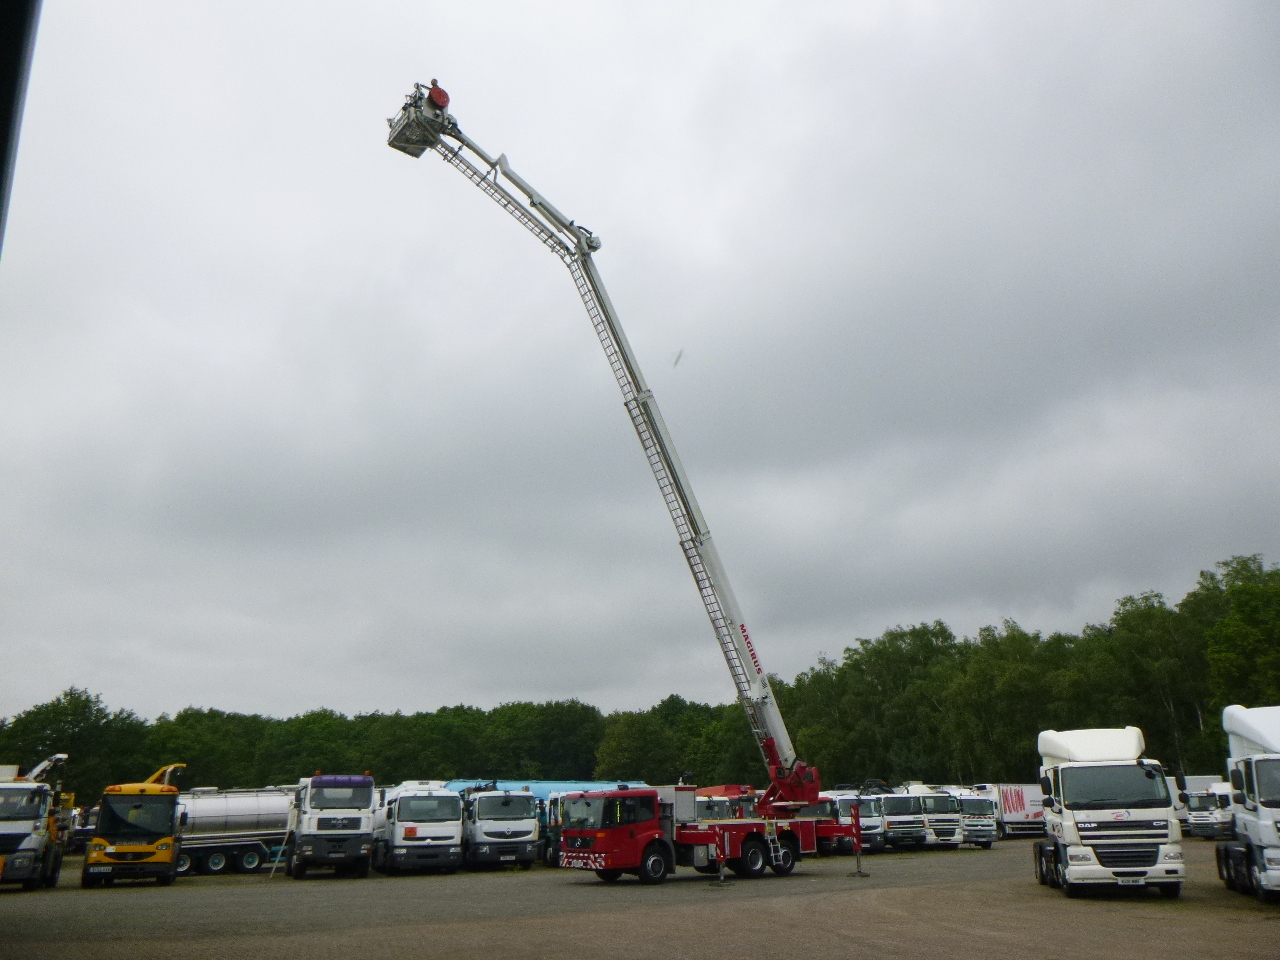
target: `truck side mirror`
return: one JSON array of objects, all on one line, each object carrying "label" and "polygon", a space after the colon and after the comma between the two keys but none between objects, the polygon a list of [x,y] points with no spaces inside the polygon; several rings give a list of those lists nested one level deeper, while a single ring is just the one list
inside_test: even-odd
[{"label": "truck side mirror", "polygon": [[[1185,774],[1180,771],[1175,777],[1175,783],[1179,790],[1183,792],[1184,795],[1187,790],[1187,780]],[[1181,802],[1186,803],[1185,798]]]},{"label": "truck side mirror", "polygon": [[1246,798],[1244,793],[1240,791],[1236,791],[1232,796],[1232,803],[1240,805],[1244,805],[1246,801]]},{"label": "truck side mirror", "polygon": [[1243,791],[1244,787],[1244,780],[1242,771],[1238,768],[1233,768],[1230,772],[1230,781],[1234,791]]},{"label": "truck side mirror", "polygon": [[1041,776],[1039,783],[1041,791],[1047,798],[1052,792],[1052,784],[1051,779],[1047,776]]},{"label": "truck side mirror", "polygon": [[189,817],[188,812],[184,810],[180,813],[179,822],[179,826],[186,826],[188,822]]},{"label": "truck side mirror", "polygon": [[1042,805],[1045,809],[1049,809],[1055,806],[1055,800],[1052,796],[1046,795],[1042,800]]},{"label": "truck side mirror", "polygon": [[1184,805],[1184,806],[1188,804],[1189,800],[1189,797],[1184,788],[1184,790],[1178,793],[1177,797],[1180,803]]}]

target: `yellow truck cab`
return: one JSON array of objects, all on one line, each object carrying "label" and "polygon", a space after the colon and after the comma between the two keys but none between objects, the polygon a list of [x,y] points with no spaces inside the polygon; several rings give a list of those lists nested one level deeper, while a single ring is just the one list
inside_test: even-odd
[{"label": "yellow truck cab", "polygon": [[107,786],[100,802],[97,823],[86,849],[81,881],[83,889],[112,884],[116,879],[154,879],[159,886],[172,884],[176,874],[181,819],[178,808],[179,789],[168,780],[186,764],[173,764],[160,769],[145,782]]}]

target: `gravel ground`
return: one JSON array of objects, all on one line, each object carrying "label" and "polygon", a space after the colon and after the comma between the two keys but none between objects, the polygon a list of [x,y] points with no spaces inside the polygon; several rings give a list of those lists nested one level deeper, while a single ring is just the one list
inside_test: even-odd
[{"label": "gravel ground", "polygon": [[79,890],[79,860],[68,859],[58,889],[31,893],[0,887],[0,958],[223,958],[243,956],[316,960],[391,957],[555,957],[600,954],[621,958],[757,958],[772,954],[813,959],[868,954],[880,960],[927,957],[1035,960],[1192,957],[1276,960],[1280,955],[1280,909],[1225,890],[1215,876],[1212,843],[1185,841],[1190,879],[1180,900],[1168,901],[1148,891],[1100,894],[1074,901],[1033,881],[1029,841],[1007,841],[992,849],[889,854],[864,858],[868,878],[852,878],[853,858],[805,860],[791,877],[732,882],[720,889],[712,879],[685,870],[660,887],[642,887],[629,878],[609,887],[588,873],[549,869],[356,880],[318,874],[301,882],[258,875],[183,878],[170,888],[120,883],[108,890]]}]

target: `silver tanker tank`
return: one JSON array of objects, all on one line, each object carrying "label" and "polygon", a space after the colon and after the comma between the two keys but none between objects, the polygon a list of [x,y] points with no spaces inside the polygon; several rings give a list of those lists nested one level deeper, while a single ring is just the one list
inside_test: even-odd
[{"label": "silver tanker tank", "polygon": [[253,872],[278,855],[287,835],[288,814],[295,787],[220,790],[216,788],[197,788],[181,795],[179,800],[183,823],[178,869],[179,875],[196,871],[215,874],[233,869],[242,872]]}]

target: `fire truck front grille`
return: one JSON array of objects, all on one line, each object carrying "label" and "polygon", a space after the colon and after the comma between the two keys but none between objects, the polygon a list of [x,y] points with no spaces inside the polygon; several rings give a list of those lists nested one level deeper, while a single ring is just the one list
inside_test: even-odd
[{"label": "fire truck front grille", "polygon": [[1120,846],[1106,847],[1100,846],[1092,848],[1101,866],[1109,868],[1151,867],[1156,866],[1159,848],[1154,845],[1144,845],[1140,846]]},{"label": "fire truck front grille", "polygon": [[358,831],[360,828],[360,817],[322,817],[317,819],[317,827],[319,830],[350,831]]},{"label": "fire truck front grille", "polygon": [[577,850],[580,849],[592,849],[594,838],[586,836],[572,836],[565,838],[565,844],[568,848]]}]

